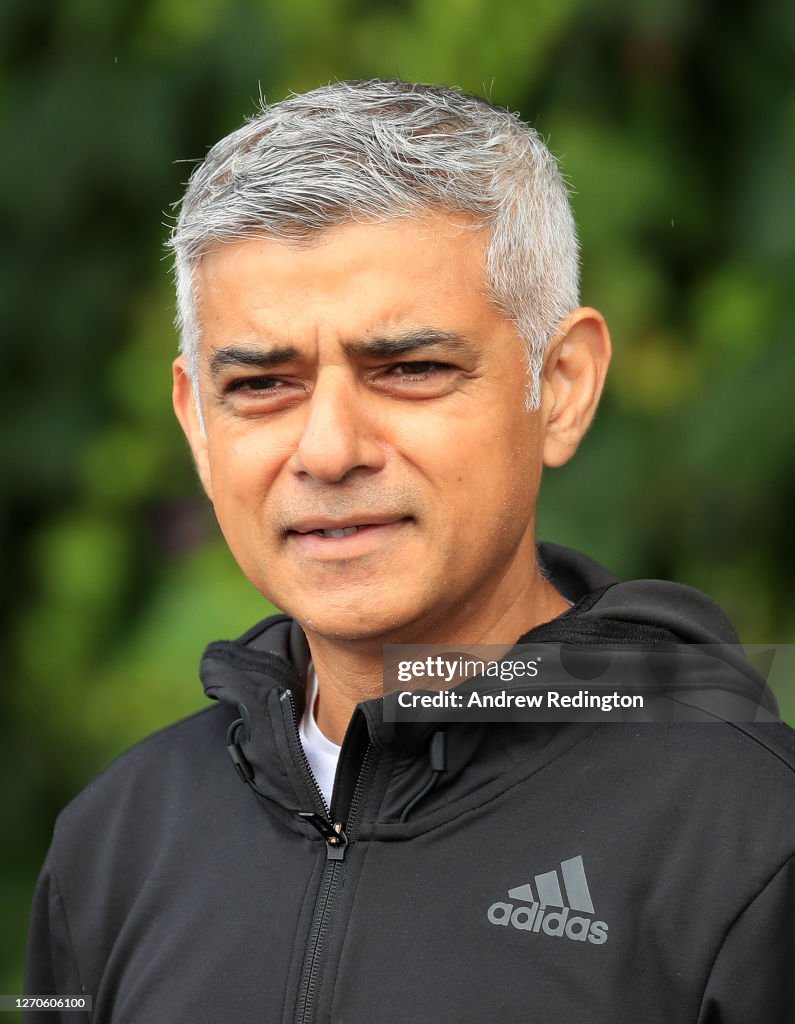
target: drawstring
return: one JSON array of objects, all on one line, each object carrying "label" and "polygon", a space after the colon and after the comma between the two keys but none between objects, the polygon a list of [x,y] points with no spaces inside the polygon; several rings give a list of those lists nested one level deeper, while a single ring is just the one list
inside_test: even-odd
[{"label": "drawstring", "polygon": [[227,750],[231,760],[241,780],[251,787],[257,794],[266,799],[270,799],[267,794],[258,788],[254,781],[254,771],[250,763],[245,756],[240,745],[237,740],[238,731],[242,728],[249,728],[248,714],[244,706],[239,704],[238,709],[246,716],[233,721],[227,731]]},{"label": "drawstring", "polygon": [[429,746],[429,761],[432,775],[425,785],[410,801],[401,813],[399,822],[404,824],[413,809],[435,786],[442,772],[446,771],[447,766],[446,757],[446,734],[444,730],[438,730],[433,734]]},{"label": "drawstring", "polygon": [[240,728],[244,727],[245,723],[243,718],[239,718],[231,723],[227,731],[226,746],[231,760],[242,781],[248,783],[252,782],[254,775],[252,767],[243,753],[240,745],[237,741],[237,734]]}]

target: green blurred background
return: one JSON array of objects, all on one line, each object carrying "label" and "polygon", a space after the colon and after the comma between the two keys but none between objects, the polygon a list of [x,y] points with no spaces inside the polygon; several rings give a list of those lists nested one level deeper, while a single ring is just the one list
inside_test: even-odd
[{"label": "green blurred background", "polygon": [[176,344],[169,273],[163,250],[168,218],[194,160],[254,110],[260,89],[271,101],[335,78],[392,76],[457,85],[519,111],[547,137],[573,185],[583,248],[583,300],[602,309],[613,329],[616,357],[602,412],[574,463],[545,477],[539,535],[584,549],[622,575],[670,577],[706,590],[728,610],[746,641],[765,643],[795,639],[792,544],[795,352],[790,311],[795,274],[792,187],[795,176],[795,6],[785,0],[739,3],[723,0],[257,0],[65,0],[7,0],[0,13],[2,132],[2,403],[5,712],[0,728],[4,841],[0,891],[0,992],[19,992],[25,920],[32,889],[58,809],[128,744],[204,703],[195,668],[205,642],[237,633],[269,611],[224,550],[170,410],[170,364]]}]

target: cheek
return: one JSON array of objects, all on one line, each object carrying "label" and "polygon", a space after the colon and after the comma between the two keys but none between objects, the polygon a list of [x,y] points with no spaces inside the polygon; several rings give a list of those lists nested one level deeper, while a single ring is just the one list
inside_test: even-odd
[{"label": "cheek", "polygon": [[536,435],[527,422],[502,424],[485,432],[467,453],[462,468],[468,483],[468,513],[483,524],[484,528],[511,533],[523,531],[532,520],[541,477],[541,457]]},{"label": "cheek", "polygon": [[499,533],[515,544],[532,521],[540,479],[541,464],[535,434],[526,423],[484,421],[467,423],[462,419],[453,424],[449,420],[427,430],[421,446],[415,447],[414,468],[419,471],[435,496],[432,503],[438,514],[433,516],[442,537],[469,538],[471,543],[481,543],[485,535]]},{"label": "cheek", "polygon": [[469,480],[472,485],[498,489],[502,492],[527,491],[539,479],[541,466],[541,453],[534,424],[525,420],[490,419],[460,424],[457,430],[440,430],[434,447],[440,467],[446,463],[448,475],[455,480]]},{"label": "cheek", "polygon": [[216,512],[223,528],[225,521],[248,518],[253,514],[262,510],[280,464],[277,454],[273,447],[264,443],[264,437],[242,436],[235,438],[224,437],[222,444],[210,437],[208,447],[208,459]]},{"label": "cheek", "polygon": [[272,429],[268,425],[254,421],[246,421],[230,426],[222,421],[213,429],[208,428],[207,443],[208,456],[213,473],[227,480],[234,486],[237,479],[248,481],[253,473],[265,479],[273,476],[294,446],[294,441],[285,430]]}]

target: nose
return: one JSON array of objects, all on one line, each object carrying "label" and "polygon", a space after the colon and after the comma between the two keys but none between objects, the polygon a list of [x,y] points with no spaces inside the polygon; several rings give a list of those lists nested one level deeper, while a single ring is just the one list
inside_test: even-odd
[{"label": "nose", "polygon": [[328,483],[341,482],[357,469],[376,470],[384,466],[384,454],[377,437],[376,419],[371,408],[370,396],[362,393],[354,380],[350,380],[343,370],[319,374],[310,396],[304,405],[306,414],[296,448],[289,461],[289,468],[297,475],[304,475],[316,480]]}]

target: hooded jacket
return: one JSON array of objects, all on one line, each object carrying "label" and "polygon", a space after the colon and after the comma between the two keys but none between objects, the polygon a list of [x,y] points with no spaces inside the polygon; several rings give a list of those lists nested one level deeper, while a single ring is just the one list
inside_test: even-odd
[{"label": "hooded jacket", "polygon": [[[795,1019],[795,733],[782,723],[456,723],[447,727],[442,749],[433,723],[385,723],[379,699],[358,705],[344,739],[331,805],[327,809],[306,762],[297,733],[309,654],[302,631],[285,615],[260,623],[236,641],[211,644],[202,660],[202,681],[214,705],[151,736],[124,754],[61,813],[35,896],[28,947],[26,993],[93,995],[92,1014],[64,1013],[63,1020],[121,1024],[315,1024],[414,1024],[555,1021],[564,1024],[791,1024]],[[573,609],[523,639],[586,642],[645,637],[687,643],[738,643],[719,608],[690,588],[657,581],[620,583],[589,558],[541,544],[542,565]],[[759,704],[774,707],[761,679],[749,673]],[[39,1019],[54,1024],[60,1015],[50,1012]]]}]

